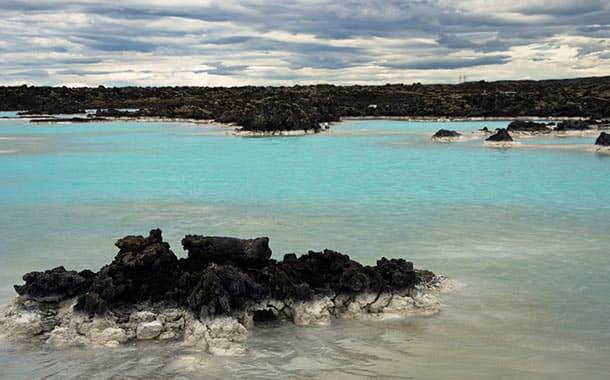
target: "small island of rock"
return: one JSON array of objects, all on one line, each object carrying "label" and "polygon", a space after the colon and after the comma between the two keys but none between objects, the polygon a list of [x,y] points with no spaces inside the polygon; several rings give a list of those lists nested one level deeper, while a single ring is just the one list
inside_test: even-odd
[{"label": "small island of rock", "polygon": [[600,152],[605,152],[610,153],[610,134],[605,132],[601,132],[601,133],[597,138],[595,142],[594,150]]},{"label": "small island of rock", "polygon": [[506,128],[501,128],[496,130],[496,133],[490,136],[485,140],[485,144],[488,145],[498,147],[506,147],[510,146],[515,143],[513,139]]},{"label": "small island of rock", "polygon": [[461,136],[461,134],[454,130],[439,129],[432,137],[431,140],[435,142],[453,142],[458,140]]},{"label": "small island of rock", "polygon": [[118,253],[112,262],[95,273],[89,270],[69,271],[61,267],[41,272],[29,272],[22,277],[26,284],[14,286],[19,295],[6,309],[0,318],[0,330],[12,338],[38,339],[53,345],[97,345],[114,346],[132,341],[155,340],[175,341],[219,354],[241,353],[249,328],[259,324],[290,321],[298,325],[327,324],[333,318],[356,318],[389,315],[430,314],[439,311],[440,301],[432,294],[443,286],[444,278],[425,270],[416,270],[410,261],[380,258],[374,266],[363,265],[338,252],[327,250],[302,255],[286,254],[281,261],[273,260],[268,238],[245,239],[188,235],[181,241],[188,257],[179,259],[162,239],[161,230],[155,229],[147,236],[128,236],[117,241]]}]

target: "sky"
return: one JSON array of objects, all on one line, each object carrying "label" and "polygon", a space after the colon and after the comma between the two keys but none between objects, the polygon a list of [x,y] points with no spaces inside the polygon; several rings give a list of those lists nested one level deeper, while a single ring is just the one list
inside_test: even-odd
[{"label": "sky", "polygon": [[0,0],[0,85],[145,86],[180,85],[206,86],[285,85],[323,83],[343,84],[428,83],[456,83],[460,81],[563,78],[610,75],[610,0],[468,0],[348,1],[298,0],[290,2],[259,0],[125,0],[121,1],[75,0]]}]

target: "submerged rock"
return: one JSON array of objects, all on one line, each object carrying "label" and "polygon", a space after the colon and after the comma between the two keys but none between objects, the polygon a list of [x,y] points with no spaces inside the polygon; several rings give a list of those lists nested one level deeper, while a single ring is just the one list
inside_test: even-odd
[{"label": "submerged rock", "polygon": [[147,236],[128,236],[115,242],[119,250],[112,263],[102,267],[98,273],[67,271],[62,267],[43,272],[30,272],[23,277],[26,284],[14,286],[19,295],[0,318],[0,327],[12,335],[34,336],[56,345],[91,344],[113,346],[133,340],[181,340],[186,344],[200,346],[213,353],[238,353],[247,331],[246,326],[287,320],[299,325],[326,324],[336,317],[351,318],[366,314],[380,315],[386,312],[408,314],[418,310],[426,314],[438,309],[439,299],[423,297],[434,284],[442,280],[431,272],[415,270],[412,263],[401,259],[379,259],[375,266],[365,266],[336,251],[309,252],[299,257],[289,253],[280,261],[272,260],[268,238],[243,239],[188,235],[181,241],[189,256],[179,260],[163,240],[159,229],[155,229]]},{"label": "submerged rock", "polygon": [[507,129],[501,128],[496,131],[496,133],[486,139],[485,141],[490,142],[512,142],[513,140]]}]

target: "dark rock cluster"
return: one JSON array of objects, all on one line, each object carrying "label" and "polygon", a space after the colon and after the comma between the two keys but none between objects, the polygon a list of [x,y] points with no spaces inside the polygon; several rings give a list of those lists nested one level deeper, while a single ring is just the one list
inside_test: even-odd
[{"label": "dark rock cluster", "polygon": [[496,133],[487,138],[485,141],[496,142],[512,142],[513,140],[507,129],[503,128],[496,130]]},{"label": "dark rock cluster", "polygon": [[440,129],[432,136],[433,140],[435,138],[456,138],[461,136],[461,134],[456,131],[452,130]]},{"label": "dark rock cluster", "polygon": [[268,299],[310,300],[319,295],[354,295],[365,292],[375,293],[407,290],[420,283],[428,283],[434,276],[433,272],[414,270],[412,263],[401,259],[379,259],[375,266],[366,266],[352,260],[346,255],[330,250],[308,253],[299,257],[287,253],[281,261],[272,260],[268,238],[244,239],[187,235],[181,243],[188,252],[188,257],[178,259],[162,239],[161,230],[155,229],[147,236],[128,236],[115,242],[120,251],[111,263],[103,267],[96,273],[86,270],[81,272],[67,271],[62,267],[43,272],[32,272],[23,276],[25,284],[15,286],[17,293],[41,302],[57,302],[78,296],[75,310],[91,315],[100,315],[122,308],[145,302],[159,303],[187,308],[202,318],[229,314],[243,309],[249,304]]},{"label": "dark rock cluster", "polygon": [[[571,117],[590,116],[593,121],[610,116],[610,76],[560,80],[526,81],[469,82],[456,85],[445,84],[423,85],[419,83],[407,84],[389,84],[381,86],[348,86],[318,85],[283,87],[120,87],[70,88],[66,87],[0,86],[0,110],[26,110],[31,114],[64,114],[80,113],[87,109],[100,109],[96,116],[131,117],[146,116],[203,119],[214,119],[219,122],[235,124],[252,131],[300,130],[317,130],[321,123],[337,121],[340,117],[427,116],[462,117],[516,117],[520,116]],[[124,108],[138,109],[136,112],[116,111]],[[571,125],[559,125],[558,129],[575,127]]]},{"label": "dark rock cluster", "polygon": [[550,128],[544,123],[539,123],[531,121],[517,120],[513,120],[509,125],[507,129],[510,132],[550,132]]},{"label": "dark rock cluster", "polygon": [[593,128],[590,126],[595,124],[595,121],[587,120],[565,120],[558,123],[554,130],[557,131],[580,130],[588,130]]}]

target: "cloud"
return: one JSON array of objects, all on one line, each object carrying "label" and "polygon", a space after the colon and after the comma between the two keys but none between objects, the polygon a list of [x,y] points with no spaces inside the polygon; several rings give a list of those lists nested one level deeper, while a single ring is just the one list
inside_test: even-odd
[{"label": "cloud", "polygon": [[470,67],[492,65],[498,65],[503,64],[509,61],[510,56],[506,55],[497,55],[495,56],[469,57],[463,58],[441,57],[431,59],[415,60],[409,62],[394,64],[387,64],[386,66],[391,68],[398,69],[430,70],[467,68]]},{"label": "cloud", "polygon": [[461,74],[475,80],[564,77],[610,74],[610,4],[603,0],[515,0],[508,2],[497,0],[352,0],[348,1],[304,0],[283,3],[267,0],[236,1],[184,0],[134,0],[121,2],[94,0],[5,0],[0,3],[0,67],[3,84],[23,83],[55,85],[67,83],[117,85],[153,85],[157,84],[204,85],[325,83],[448,82],[455,82]]}]

